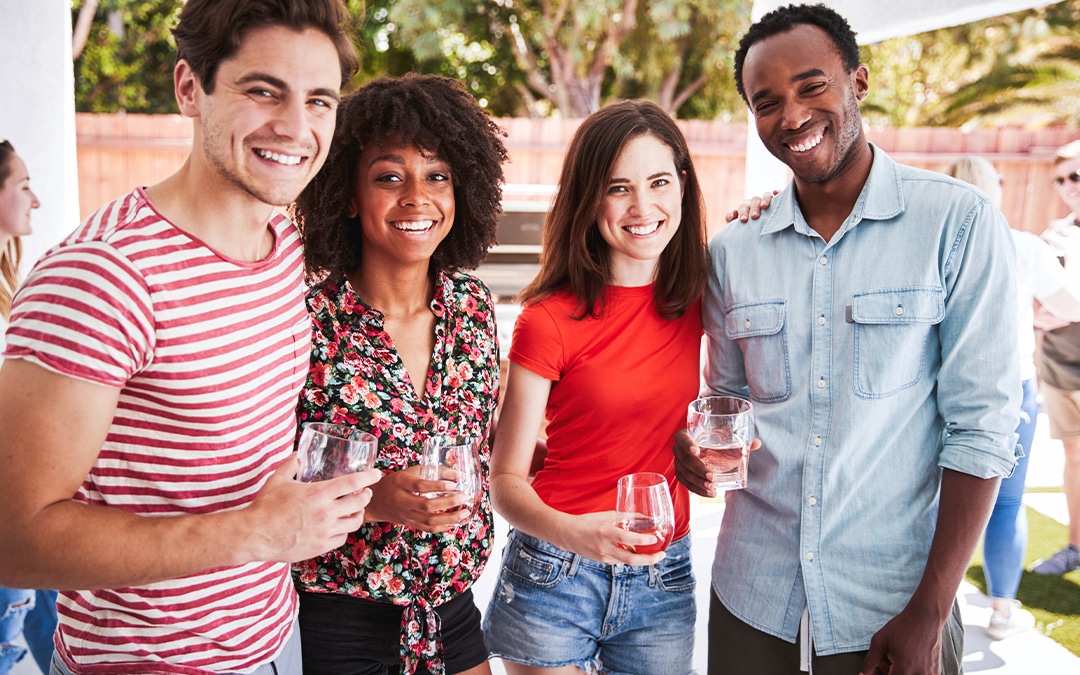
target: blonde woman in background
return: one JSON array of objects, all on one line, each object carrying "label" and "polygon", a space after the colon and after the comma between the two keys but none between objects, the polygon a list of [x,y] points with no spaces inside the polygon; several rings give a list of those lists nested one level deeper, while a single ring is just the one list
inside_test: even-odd
[{"label": "blonde woman in background", "polygon": [[[31,233],[30,221],[31,211],[39,207],[40,203],[30,188],[28,170],[8,140],[0,141],[0,355],[4,347],[4,336],[15,290],[18,284],[18,273],[21,254],[21,237]],[[28,645],[33,657],[42,671],[47,673],[53,650],[52,635],[56,626],[55,591],[0,588],[0,675],[7,674],[24,657],[27,650],[11,643],[21,634]]]},{"label": "blonde woman in background", "polygon": [[13,295],[18,281],[18,271],[21,254],[21,237],[31,234],[30,219],[31,211],[39,207],[40,203],[29,187],[29,176],[24,162],[19,158],[10,142],[0,140],[0,352],[2,352],[3,335],[10,313]]},{"label": "blonde woman in background", "polygon": [[[1022,502],[1025,481],[1038,412],[1036,375],[1033,300],[1038,299],[1042,306],[1058,317],[1071,321],[1080,320],[1080,295],[1072,279],[1076,277],[1061,266],[1049,245],[1035,234],[1013,229],[1012,234],[1017,254],[1018,316],[1018,342],[1024,395],[1017,434],[1024,453],[1011,476],[1002,480],[997,498],[984,535],[985,573],[993,610],[986,632],[992,639],[1002,639],[1031,628],[1036,624],[1034,618],[1016,599],[1027,541],[1027,521]],[[1000,207],[1002,199],[1001,177],[990,162],[978,156],[967,156],[956,160],[946,168],[945,173],[974,185],[984,192]]]}]

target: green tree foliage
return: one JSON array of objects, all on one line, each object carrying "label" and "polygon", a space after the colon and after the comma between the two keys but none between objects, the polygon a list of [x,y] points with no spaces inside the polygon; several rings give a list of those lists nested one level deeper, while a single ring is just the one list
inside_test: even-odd
[{"label": "green tree foliage", "polygon": [[547,115],[556,111],[565,117],[584,117],[611,98],[634,96],[651,97],[669,110],[692,116],[714,117],[727,111],[737,97],[732,94],[730,66],[735,37],[748,25],[750,3],[737,0],[384,0],[370,7],[364,35],[370,35],[372,20],[383,23],[374,45],[375,49],[412,51],[418,69],[460,77],[499,115]]},{"label": "green tree foliage", "polygon": [[[358,22],[358,48],[361,59],[361,71],[350,86],[355,87],[381,75],[399,76],[411,71],[443,75],[461,80],[482,104],[498,116],[510,116],[527,113],[530,105],[521,96],[524,77],[517,68],[508,42],[496,21],[492,27],[488,15],[497,9],[491,2],[446,3],[444,7],[418,2],[391,0],[376,0],[364,3],[357,0],[350,8]],[[454,26],[443,25],[439,14],[448,11]]]},{"label": "green tree foliage", "polygon": [[[172,78],[175,50],[169,31],[182,5],[182,0],[100,0],[86,45],[74,65],[76,109],[82,112],[104,112],[173,113],[177,111],[173,91]],[[84,0],[72,0],[72,20],[74,24]]]},{"label": "green tree foliage", "polygon": [[734,87],[733,58],[740,36],[750,24],[750,3],[733,0],[653,0],[639,7],[638,27],[627,39],[611,65],[616,79],[611,93],[620,97],[643,97],[657,101],[661,106],[683,118],[742,120],[746,118],[746,108]]},{"label": "green tree foliage", "polygon": [[[349,87],[356,87],[382,74],[396,76],[411,71],[443,74],[460,80],[495,116],[584,116],[613,98],[646,97],[682,118],[744,120],[747,113],[733,86],[732,57],[739,38],[748,27],[751,2],[745,0],[346,0],[354,19],[362,69]],[[871,69],[871,89],[862,111],[871,123],[894,125],[1080,124],[1080,0],[1066,0],[1045,7],[863,47],[863,57]],[[175,49],[169,33],[184,0],[100,0],[85,49],[75,63],[76,107],[81,111],[175,112],[171,77]],[[72,0],[73,23],[86,0]]]},{"label": "green tree foliage", "polygon": [[1055,124],[1075,126],[1080,122],[1080,111],[1074,103],[1080,99],[1080,0],[1068,0],[1042,8],[1001,16],[974,23],[890,40],[863,48],[863,56],[871,71],[871,91],[863,107],[865,116],[873,122],[899,126],[908,125],[941,126],[1020,124],[1032,126]]}]

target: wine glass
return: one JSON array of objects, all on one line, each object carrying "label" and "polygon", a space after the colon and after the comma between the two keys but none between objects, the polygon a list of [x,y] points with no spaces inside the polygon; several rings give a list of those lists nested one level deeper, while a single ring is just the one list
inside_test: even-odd
[{"label": "wine glass", "polygon": [[461,507],[467,509],[471,517],[475,514],[482,498],[483,490],[478,452],[479,441],[465,436],[447,435],[430,437],[424,440],[420,465],[420,478],[426,480],[439,480],[453,482],[453,487],[443,491],[423,493],[428,498],[444,497],[464,493],[470,500]]},{"label": "wine glass", "polygon": [[656,539],[655,543],[634,545],[618,544],[632,553],[651,554],[666,550],[672,539],[674,531],[674,511],[668,484],[665,477],[658,473],[645,472],[625,475],[618,480],[616,509],[624,519],[619,521],[619,526],[631,532],[654,535]]},{"label": "wine glass", "polygon": [[701,459],[714,475],[713,485],[719,490],[740,489],[746,487],[749,448],[754,438],[754,421],[752,405],[749,401],[729,396],[706,396],[697,399],[688,406],[687,430],[695,445],[702,450]]},{"label": "wine glass", "polygon": [[326,480],[342,475],[372,468],[376,459],[378,444],[375,436],[350,426],[326,423],[310,423],[303,426],[297,450],[299,455],[300,468],[297,476],[300,481],[307,482]]}]

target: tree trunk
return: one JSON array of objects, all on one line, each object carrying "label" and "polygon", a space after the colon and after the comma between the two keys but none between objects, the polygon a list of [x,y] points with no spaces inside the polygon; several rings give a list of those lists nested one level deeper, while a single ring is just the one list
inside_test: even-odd
[{"label": "tree trunk", "polygon": [[73,61],[78,59],[86,45],[91,27],[99,2],[98,0],[85,0],[83,4],[80,8],[76,24],[73,30],[73,43],[72,47]]}]

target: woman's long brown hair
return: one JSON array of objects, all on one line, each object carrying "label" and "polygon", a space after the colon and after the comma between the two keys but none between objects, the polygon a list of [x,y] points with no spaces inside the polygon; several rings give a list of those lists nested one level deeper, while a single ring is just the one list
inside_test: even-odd
[{"label": "woman's long brown hair", "polygon": [[598,316],[602,313],[604,288],[611,283],[610,250],[599,231],[597,222],[615,163],[631,139],[650,134],[671,148],[683,188],[682,215],[678,230],[660,257],[654,282],[654,297],[659,313],[669,320],[680,316],[702,295],[707,275],[705,212],[699,184],[684,136],[672,118],[656,104],[646,100],[628,100],[609,104],[584,120],[576,132],[567,151],[554,201],[545,222],[542,239],[541,268],[537,276],[518,296],[525,303],[535,302],[566,288],[580,301],[575,317]]}]

